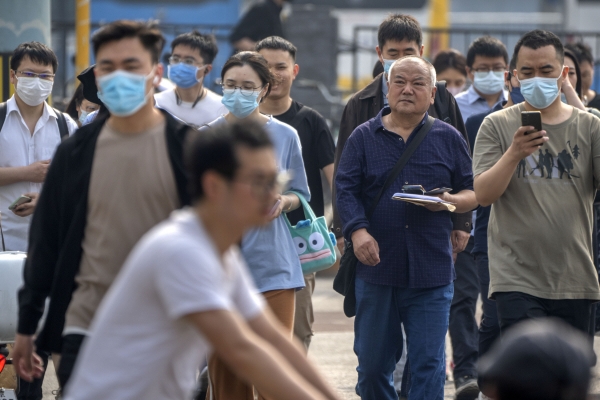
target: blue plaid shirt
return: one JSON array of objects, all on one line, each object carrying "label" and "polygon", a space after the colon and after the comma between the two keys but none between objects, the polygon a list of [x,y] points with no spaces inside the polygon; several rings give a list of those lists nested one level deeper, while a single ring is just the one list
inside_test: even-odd
[{"label": "blue plaid shirt", "polygon": [[385,129],[381,117],[390,113],[390,107],[385,107],[376,117],[357,127],[347,141],[336,173],[337,207],[344,226],[343,233],[348,241],[354,231],[365,227],[378,243],[381,262],[375,266],[366,266],[359,262],[356,276],[372,284],[411,288],[426,288],[447,285],[455,279],[450,238],[452,227],[450,211],[431,212],[426,208],[391,199],[394,193],[400,192],[404,184],[419,184],[428,190],[449,186],[456,192],[473,188],[472,164],[466,142],[455,128],[439,120],[435,121],[429,133],[413,154],[401,173],[380,200],[372,217],[368,221],[365,215],[389,174],[418,129],[426,122],[427,114],[409,137],[408,144],[398,135]]}]

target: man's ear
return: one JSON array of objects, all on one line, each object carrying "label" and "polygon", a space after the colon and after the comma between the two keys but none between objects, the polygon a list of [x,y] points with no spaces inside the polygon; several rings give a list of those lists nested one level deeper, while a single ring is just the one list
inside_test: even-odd
[{"label": "man's ear", "polygon": [[153,79],[153,85],[156,89],[158,87],[162,79],[164,71],[164,67],[162,63],[158,63],[156,67],[155,76]]},{"label": "man's ear", "polygon": [[567,79],[570,70],[569,66],[565,65],[563,65],[563,69],[561,75],[561,76],[563,79]]},{"label": "man's ear", "polygon": [[437,90],[437,86],[434,84],[432,88],[432,96],[429,103],[433,105],[435,101],[435,97]]},{"label": "man's ear", "polygon": [[295,80],[299,72],[300,68],[298,64],[294,64],[293,70],[292,73],[292,80]]},{"label": "man's ear", "polygon": [[204,195],[205,198],[209,200],[219,198],[224,185],[223,179],[220,175],[213,171],[208,171],[203,174],[201,179],[201,183]]},{"label": "man's ear", "polygon": [[16,86],[18,80],[17,79],[16,75],[16,71],[15,71],[11,69],[10,72],[10,82],[14,85]]},{"label": "man's ear", "polygon": [[382,51],[379,46],[376,46],[376,51],[379,59],[382,64],[383,64],[383,60]]},{"label": "man's ear", "polygon": [[423,57],[424,49],[424,45],[421,45],[421,47],[419,53],[419,57],[423,58],[421,57]]},{"label": "man's ear", "polygon": [[213,67],[212,64],[208,64],[204,70],[205,74],[204,76],[206,77],[211,71]]}]

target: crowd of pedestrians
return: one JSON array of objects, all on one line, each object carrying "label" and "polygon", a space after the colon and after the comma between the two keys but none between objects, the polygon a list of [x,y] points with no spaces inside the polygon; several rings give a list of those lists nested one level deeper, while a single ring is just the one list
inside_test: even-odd
[{"label": "crowd of pedestrians", "polygon": [[[49,356],[53,360],[65,399],[277,399],[338,399],[337,395],[306,357],[312,339],[314,273],[302,273],[304,247],[321,250],[323,236],[306,241],[291,236],[288,226],[304,224],[303,202],[319,217],[325,214],[324,186],[333,190],[333,233],[340,252],[352,250],[357,260],[353,296],[354,351],[358,357],[356,394],[365,400],[443,400],[447,370],[445,339],[450,334],[456,399],[585,399],[595,358],[591,344],[596,324],[594,306],[600,295],[593,243],[594,199],[600,180],[600,95],[591,90],[594,60],[588,47],[580,43],[565,46],[555,34],[538,29],[525,34],[510,52],[500,40],[486,36],[475,39],[464,56],[456,50],[440,51],[431,63],[425,59],[422,30],[410,15],[392,14],[380,24],[376,51],[382,70],[367,86],[350,97],[343,113],[336,145],[324,117],[291,97],[291,87],[300,70],[294,44],[279,36],[265,36],[242,25],[233,32],[236,50],[221,70],[222,97],[203,85],[219,49],[213,36],[193,31],[174,38],[166,71],[160,61],[166,39],[154,25],[130,21],[106,23],[91,38],[96,63],[78,76],[81,82],[65,114],[47,105],[58,63],[52,49],[33,41],[16,48],[9,64],[15,94],[0,107],[0,199],[4,250],[27,252],[13,358],[21,382],[19,400],[38,400]],[[447,187],[434,195],[445,203],[418,205],[393,199],[408,185],[421,185],[425,191]],[[268,1],[262,11],[280,15],[282,1]],[[526,111],[540,118],[540,128],[521,123]],[[549,386],[535,395],[534,380],[548,380]],[[483,300],[483,318],[475,318],[478,296]],[[158,91],[165,75],[175,86]],[[543,369],[548,362],[561,364],[552,370]],[[549,317],[557,321],[522,321]],[[519,372],[529,362],[531,371]]]}]

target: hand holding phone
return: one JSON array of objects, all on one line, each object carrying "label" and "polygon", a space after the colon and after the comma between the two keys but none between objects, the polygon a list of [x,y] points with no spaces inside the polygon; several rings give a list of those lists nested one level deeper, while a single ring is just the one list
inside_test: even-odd
[{"label": "hand holding phone", "polygon": [[281,199],[278,199],[277,201],[272,208],[269,214],[270,216],[274,215],[278,208],[281,203]]},{"label": "hand holding phone", "polygon": [[20,205],[27,203],[32,201],[32,198],[28,196],[22,195],[17,199],[7,208],[12,211],[13,210]]}]

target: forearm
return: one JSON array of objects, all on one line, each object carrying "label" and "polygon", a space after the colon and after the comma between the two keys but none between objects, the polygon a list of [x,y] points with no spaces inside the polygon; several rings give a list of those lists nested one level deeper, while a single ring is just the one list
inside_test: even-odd
[{"label": "forearm", "polygon": [[330,190],[333,190],[333,183],[334,169],[334,165],[332,162],[332,164],[325,166],[322,170],[326,178],[327,182],[329,185]]},{"label": "forearm", "polygon": [[2,167],[0,170],[0,186],[4,186],[9,185],[15,183],[26,181],[30,181],[30,176],[28,172],[29,171],[28,167]]},{"label": "forearm", "polygon": [[477,202],[482,206],[489,206],[499,198],[505,191],[513,175],[520,160],[512,155],[507,151],[494,166],[485,172],[475,177],[474,184],[474,189]]},{"label": "forearm", "polygon": [[283,202],[282,207],[284,212],[289,212],[294,210],[300,207],[300,201],[297,195],[290,193],[281,196],[282,204]]},{"label": "forearm", "polygon": [[464,190],[456,194],[451,195],[451,202],[455,203],[456,207],[455,212],[461,213],[465,213],[471,211],[477,207],[477,200],[474,191],[470,190]]},{"label": "forearm", "polygon": [[568,104],[574,107],[585,111],[585,107],[574,88],[571,86],[567,86],[569,87],[563,87],[563,92],[565,95],[567,103]]},{"label": "forearm", "polygon": [[243,346],[238,346],[227,354],[217,354],[225,360],[234,373],[244,380],[253,384],[261,394],[268,398],[299,400],[313,399],[323,400],[327,399],[303,379],[295,369],[291,367],[285,358],[275,350],[271,344],[257,337],[252,342],[248,341]]}]

